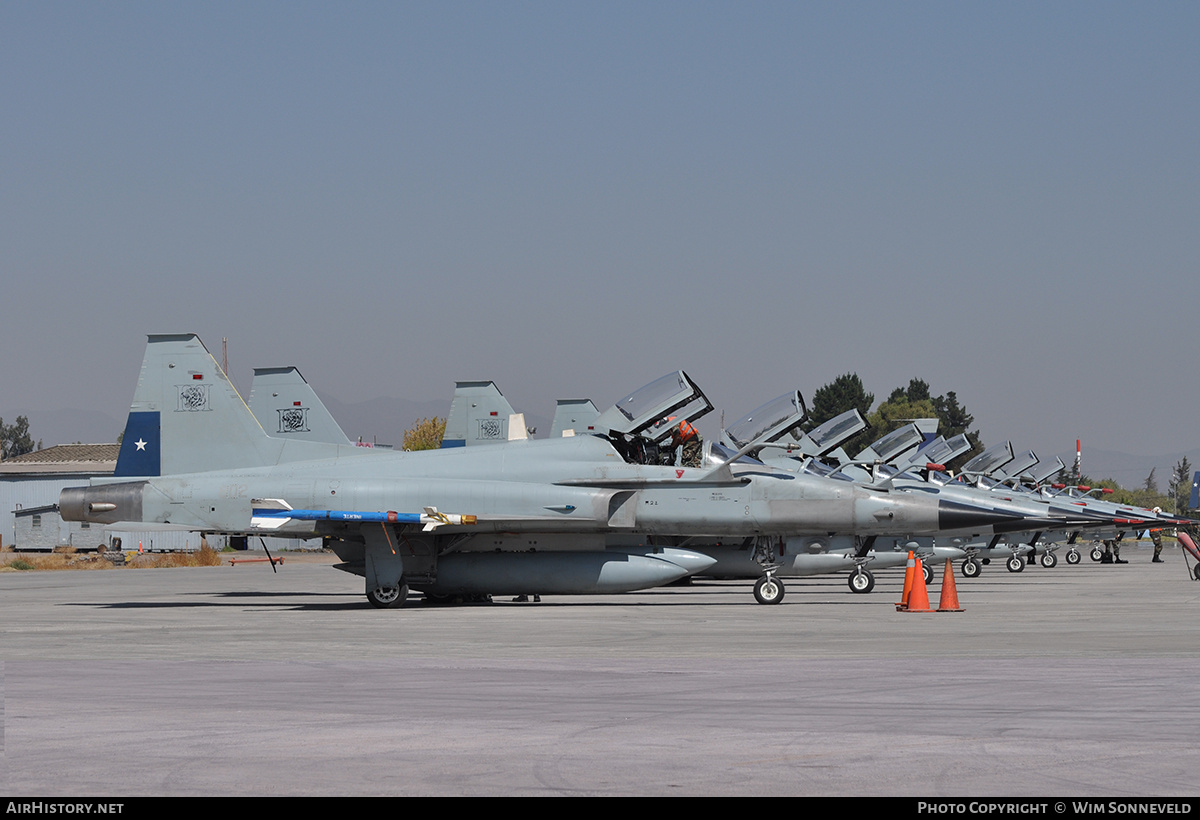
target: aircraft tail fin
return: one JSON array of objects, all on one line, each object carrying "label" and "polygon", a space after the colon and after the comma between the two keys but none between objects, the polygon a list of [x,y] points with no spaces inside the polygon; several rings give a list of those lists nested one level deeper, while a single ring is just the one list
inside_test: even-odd
[{"label": "aircraft tail fin", "polygon": [[515,412],[493,381],[458,381],[456,385],[441,446],[445,448],[501,443],[510,439],[509,428],[510,418]]},{"label": "aircraft tail fin", "polygon": [[352,443],[296,367],[255,368],[249,397],[248,406],[263,429],[269,436],[287,439],[314,441],[345,445]]},{"label": "aircraft tail fin", "polygon": [[195,334],[153,334],[149,336],[140,375],[124,433],[114,476],[136,477],[258,466],[278,462],[282,443],[268,437],[212,355]]},{"label": "aircraft tail fin", "polygon": [[601,413],[590,399],[559,399],[556,403],[556,407],[550,434],[551,438],[594,432],[594,423]]}]

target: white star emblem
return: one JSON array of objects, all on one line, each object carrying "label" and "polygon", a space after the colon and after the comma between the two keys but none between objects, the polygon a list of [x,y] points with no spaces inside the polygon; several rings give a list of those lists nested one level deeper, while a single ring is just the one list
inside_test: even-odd
[{"label": "white star emblem", "polygon": [[145,451],[145,449],[147,442],[141,439],[135,442],[136,447],[138,451]]}]

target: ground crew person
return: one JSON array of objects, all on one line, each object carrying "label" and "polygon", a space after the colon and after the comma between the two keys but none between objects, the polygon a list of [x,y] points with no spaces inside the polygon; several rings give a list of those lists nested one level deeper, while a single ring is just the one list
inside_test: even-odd
[{"label": "ground crew person", "polygon": [[1107,563],[1122,564],[1129,562],[1119,558],[1119,550],[1120,542],[1117,540],[1104,540],[1105,551],[1101,559],[1101,563]]},{"label": "ground crew person", "polygon": [[702,443],[699,435],[695,428],[688,421],[684,420],[672,430],[671,447],[673,452],[682,446],[682,457],[679,463],[686,467],[701,467],[702,449]]}]

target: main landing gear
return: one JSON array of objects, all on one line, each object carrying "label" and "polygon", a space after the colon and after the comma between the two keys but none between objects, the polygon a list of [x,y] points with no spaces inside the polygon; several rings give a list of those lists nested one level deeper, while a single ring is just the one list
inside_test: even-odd
[{"label": "main landing gear", "polygon": [[401,583],[398,587],[381,587],[367,591],[366,595],[370,604],[377,608],[398,608],[402,606],[408,595],[408,584]]}]

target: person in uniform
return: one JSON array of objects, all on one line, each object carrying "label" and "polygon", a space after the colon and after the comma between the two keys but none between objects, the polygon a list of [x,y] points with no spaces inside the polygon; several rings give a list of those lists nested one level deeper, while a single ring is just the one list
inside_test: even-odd
[{"label": "person in uniform", "polygon": [[1105,547],[1105,551],[1101,559],[1101,563],[1108,563],[1121,564],[1128,563],[1128,561],[1120,559],[1119,554],[1119,548],[1120,544],[1119,540],[1108,539],[1104,541]]},{"label": "person in uniform", "polygon": [[685,467],[700,467],[703,449],[701,439],[695,427],[685,420],[679,423],[672,431],[671,440],[671,451],[676,452],[682,447],[682,455],[678,463]]}]

